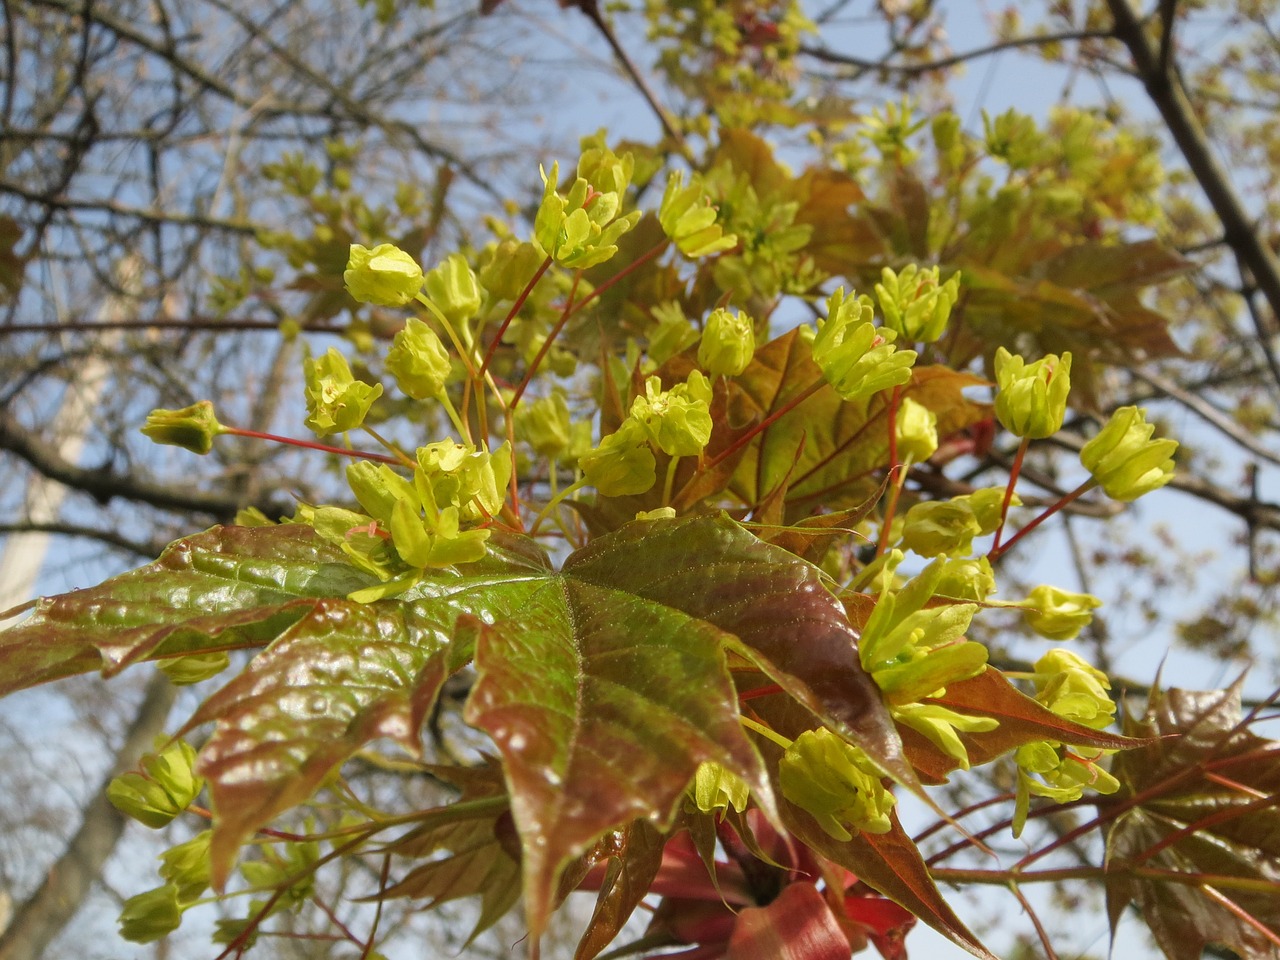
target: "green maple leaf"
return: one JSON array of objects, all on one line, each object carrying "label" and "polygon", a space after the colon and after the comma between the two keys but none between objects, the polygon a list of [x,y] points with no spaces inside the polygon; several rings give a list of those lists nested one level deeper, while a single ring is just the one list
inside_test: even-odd
[{"label": "green maple leaf", "polygon": [[497,534],[485,559],[460,568],[430,571],[415,588],[393,599],[360,605],[345,598],[371,580],[304,525],[215,529],[173,544],[158,561],[93,588],[42,601],[33,616],[0,636],[0,692],[96,668],[112,673],[136,661],[265,645],[244,670],[206,700],[185,727],[214,723],[199,760],[214,806],[213,877],[224,883],[240,845],[278,814],[304,801],[356,750],[381,737],[417,752],[420,730],[444,679],[474,655],[478,677],[465,711],[469,722],[490,734],[501,753],[511,812],[522,846],[521,866],[530,932],[541,932],[565,867],[606,834],[644,818],[668,827],[698,765],[712,759],[743,777],[764,812],[777,818],[770,782],[758,753],[740,727],[732,668],[775,682],[811,717],[859,743],[887,774],[915,783],[877,689],[858,664],[853,630],[816,570],[722,517],[633,523],[573,554],[558,573],[531,539]]}]

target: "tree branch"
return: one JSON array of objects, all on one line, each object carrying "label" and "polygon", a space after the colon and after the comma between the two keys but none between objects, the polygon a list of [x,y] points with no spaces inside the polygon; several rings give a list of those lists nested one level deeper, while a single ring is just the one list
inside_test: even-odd
[{"label": "tree branch", "polygon": [[175,697],[175,689],[164,674],[157,672],[147,684],[145,695],[105,781],[97,791],[85,811],[81,826],[61,857],[50,867],[42,884],[28,900],[17,909],[10,925],[0,938],[0,960],[40,960],[48,945],[74,917],[122,835],[128,820],[107,801],[105,789],[110,780],[132,767],[163,730]]},{"label": "tree branch", "polygon": [[24,460],[46,477],[86,493],[102,503],[119,498],[150,504],[161,509],[202,513],[224,520],[232,517],[242,504],[224,496],[205,494],[190,489],[150,483],[101,468],[82,468],[65,460],[16,423],[9,414],[0,411],[0,449],[7,450]]},{"label": "tree branch", "polygon": [[1108,39],[1114,35],[1109,30],[1077,30],[1039,36],[1016,37],[996,42],[989,45],[935,60],[916,64],[892,64],[885,61],[869,60],[836,52],[827,48],[801,44],[799,52],[825,62],[849,66],[868,71],[872,70],[889,72],[905,76],[913,76],[945,69],[1008,50],[1053,43],[1097,39]]},{"label": "tree branch", "polygon": [[[1162,66],[1160,53],[1153,45],[1128,0],[1107,0],[1114,20],[1114,34],[1128,49],[1140,79],[1223,226],[1225,239],[1242,267],[1250,273],[1272,310],[1273,320],[1280,319],[1280,261],[1258,234],[1250,220],[1227,172],[1218,161],[1176,71],[1168,64]],[[1271,334],[1258,322],[1258,337],[1265,345]]]}]

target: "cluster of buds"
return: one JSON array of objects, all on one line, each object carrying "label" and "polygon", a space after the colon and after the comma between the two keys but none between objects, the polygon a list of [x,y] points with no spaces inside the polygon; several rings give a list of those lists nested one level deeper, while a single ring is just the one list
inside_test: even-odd
[{"label": "cluster of buds", "polygon": [[881,834],[892,829],[890,811],[895,801],[891,792],[884,787],[880,774],[863,751],[824,728],[804,732],[788,747],[779,763],[778,775],[780,790],[787,800],[808,812],[829,835],[840,841],[850,841],[853,831]]},{"label": "cluster of buds", "polygon": [[865,296],[846,296],[840,287],[828,300],[828,314],[812,343],[812,355],[827,382],[847,401],[867,398],[883,389],[908,383],[917,354],[911,350],[898,351],[892,345],[897,336],[893,331],[875,327],[872,322],[873,310],[870,299]]},{"label": "cluster of buds", "polygon": [[665,234],[685,256],[695,259],[735,249],[739,240],[733,233],[725,234],[721,225],[717,221],[717,209],[706,196],[705,186],[698,174],[693,176],[689,185],[685,186],[682,171],[674,171],[669,177],[659,209],[658,220]]},{"label": "cluster of buds", "polygon": [[1101,431],[1083,446],[1080,455],[1082,464],[1110,498],[1121,501],[1131,501],[1166,484],[1173,478],[1174,466],[1172,458],[1179,444],[1171,439],[1152,439],[1154,426],[1146,422],[1143,409],[1129,405],[1116,410]]},{"label": "cluster of buds", "polygon": [[347,479],[364,513],[333,507],[311,509],[309,518],[319,534],[342,549],[356,565],[378,577],[380,585],[354,592],[350,598],[364,602],[396,594],[418,582],[424,570],[475,561],[485,555],[488,528],[462,529],[466,525],[487,521],[501,510],[512,464],[505,446],[492,453],[448,440],[418,448],[412,481],[385,465],[362,460],[348,467]]},{"label": "cluster of buds", "polygon": [[707,318],[698,349],[698,363],[712,377],[736,377],[745,371],[754,354],[756,345],[752,318],[740,312],[732,313],[726,309],[715,309]]},{"label": "cluster of buds", "polygon": [[630,180],[632,161],[629,153],[620,159],[607,150],[599,150],[593,155],[584,154],[578,168],[578,174],[567,194],[561,195],[557,190],[559,171],[558,164],[553,165],[550,175],[543,171],[544,195],[535,219],[534,234],[537,243],[554,262],[572,269],[584,269],[608,261],[617,251],[616,241],[637,223],[641,215],[638,210],[619,217],[625,190]]},{"label": "cluster of buds", "polygon": [[[916,730],[967,769],[968,755],[956,732],[982,732],[996,728],[996,720],[963,715],[937,704],[923,704],[919,701],[944,694],[946,685],[978,675],[986,669],[988,652],[984,645],[963,637],[978,607],[975,602],[926,604],[941,594],[944,579],[963,581],[980,570],[957,570],[955,562],[938,558],[896,592],[890,589],[894,571],[904,557],[900,550],[888,553],[880,574],[885,585],[865,626],[859,644],[860,662],[880,688],[896,720]],[[966,588],[962,581],[947,587],[979,593],[984,587]]]},{"label": "cluster of buds", "polygon": [[313,432],[322,437],[355,429],[361,425],[374,401],[383,394],[382,384],[371,385],[355,379],[345,357],[336,348],[331,348],[319,358],[307,358],[304,363],[305,395],[308,414],[305,423]]},{"label": "cluster of buds", "polygon": [[1071,354],[1067,352],[1061,356],[1049,355],[1030,364],[1001,347],[996,352],[994,364],[998,388],[995,404],[996,415],[1002,425],[1016,436],[1032,439],[1044,439],[1056,433],[1064,421],[1070,387]]},{"label": "cluster of buds", "polygon": [[580,458],[579,464],[588,482],[604,496],[624,496],[647,492],[656,483],[656,462],[652,446],[672,457],[700,455],[710,440],[712,425],[710,410],[712,391],[710,381],[699,370],[693,370],[685,383],[664,391],[659,377],[649,377],[645,384],[645,393],[635,398],[628,416],[615,432],[603,438],[597,447]]},{"label": "cluster of buds", "polygon": [[194,771],[196,751],[184,741],[174,741],[159,753],[145,755],[140,762],[141,772],[128,772],[112,780],[106,791],[109,801],[122,813],[153,829],[164,827],[185,810],[197,798],[205,783]]},{"label": "cluster of buds", "polygon": [[1025,622],[1038,634],[1052,640],[1061,641],[1074,639],[1080,631],[1091,623],[1093,616],[1092,611],[1101,605],[1102,601],[1090,594],[1067,591],[1050,585],[1040,585],[1030,592],[1026,600],[1021,603]]},{"label": "cluster of buds", "polygon": [[882,269],[882,282],[874,287],[886,327],[910,342],[932,342],[937,340],[945,329],[959,294],[960,273],[953,274],[945,283],[939,283],[939,267],[923,270],[914,264],[905,267],[900,274],[887,267]]},{"label": "cluster of buds", "polygon": [[[1037,741],[1018,748],[1014,755],[1018,770],[1017,793],[1013,823],[1014,836],[1019,835],[1025,823],[1031,796],[1045,797],[1060,803],[1079,799],[1087,787],[1105,795],[1116,792],[1121,784],[1097,763],[1111,751],[1070,748],[1054,741]],[[1105,674],[1068,650],[1055,648],[1037,661],[1032,679],[1036,689],[1036,699],[1057,715],[1093,729],[1102,729],[1111,724],[1116,706],[1108,694],[1111,685]]]}]

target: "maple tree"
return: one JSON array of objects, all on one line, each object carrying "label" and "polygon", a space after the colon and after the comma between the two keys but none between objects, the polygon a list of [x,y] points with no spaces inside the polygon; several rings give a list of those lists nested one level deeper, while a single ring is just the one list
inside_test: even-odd
[{"label": "maple tree", "polygon": [[[996,664],[979,636],[983,619],[1016,611],[1031,632],[1065,643],[1090,626],[1098,598],[1049,584],[1015,593],[1017,547],[1048,520],[1085,509],[1104,514],[1173,482],[1176,448],[1136,404],[1113,403],[1106,372],[1180,352],[1148,290],[1193,268],[1167,241],[1133,236],[1159,216],[1144,198],[1162,175],[1147,145],[1091,111],[1062,109],[1042,124],[1010,111],[970,136],[954,113],[894,103],[838,125],[795,90],[796,64],[812,26],[795,3],[650,4],[668,82],[707,110],[675,116],[654,102],[667,134],[655,145],[586,137],[570,173],[551,163],[524,222],[490,221],[491,240],[462,246],[425,270],[404,231],[363,207],[355,177],[324,195],[306,162],[284,163],[274,175],[313,202],[314,235],[264,237],[302,264],[299,286],[353,317],[350,343],[304,360],[307,440],[222,423],[212,402],[152,412],[143,433],[202,455],[229,437],[281,443],[347,462],[342,502],[300,504],[285,518],[246,508],[230,523],[173,542],[153,564],[36,604],[28,619],[0,634],[0,693],[98,669],[110,676],[142,661],[209,691],[181,730],[109,790],[115,805],[151,827],[194,816],[210,827],[164,855],[158,886],[125,902],[121,932],[142,943],[167,935],[204,896],[250,895],[244,915],[217,928],[223,957],[248,953],[273,918],[311,898],[317,873],[348,857],[372,865],[371,900],[480,898],[476,935],[520,903],[532,956],[554,910],[575,889],[598,893],[575,955],[836,959],[868,947],[903,957],[912,925],[925,922],[976,956],[992,956],[946,901],[937,883],[1022,885],[1077,879],[1101,884],[1113,926],[1133,903],[1168,956],[1182,958],[1221,943],[1243,956],[1274,956],[1280,943],[1273,871],[1277,744],[1253,732],[1265,709],[1242,710],[1238,687],[1204,694],[1158,688],[1110,733],[1117,709],[1106,673],[1065,647],[1023,666]],[[344,764],[381,758],[387,741],[414,757],[396,769],[450,785],[451,803],[384,808],[343,780]],[[994,835],[1051,821],[1062,808],[1094,812],[1004,869],[947,865]],[[956,842],[928,856],[898,818],[898,800],[911,794],[931,805]],[[1003,772],[1004,786],[965,808],[943,806],[928,790],[982,767]],[[1102,862],[1066,868],[1034,866],[1077,838],[1102,837]],[[778,159],[777,131],[808,131],[817,147],[799,174]],[[653,911],[646,933],[631,942],[614,940],[639,908]],[[421,734],[445,713],[458,725],[456,746]],[[377,956],[377,918],[366,933],[340,932],[366,956]],[[964,818],[997,806],[996,824],[970,832]],[[986,474],[997,445],[1008,453],[997,483]],[[597,5],[578,3],[605,30]]]}]

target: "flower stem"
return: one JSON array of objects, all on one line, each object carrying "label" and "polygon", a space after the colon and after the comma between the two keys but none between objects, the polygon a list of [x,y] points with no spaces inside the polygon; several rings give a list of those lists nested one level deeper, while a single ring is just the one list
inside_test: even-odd
[{"label": "flower stem", "polygon": [[899,498],[906,479],[908,464],[898,464],[897,425],[897,415],[901,401],[901,386],[894,386],[887,412],[888,434],[888,458],[892,480],[876,550],[876,557],[882,556],[888,547],[889,534]]},{"label": "flower stem", "polygon": [[568,486],[554,496],[550,500],[539,513],[535,519],[529,531],[529,536],[535,536],[541,525],[551,513],[566,497],[575,492],[586,484],[585,477]]},{"label": "flower stem", "polygon": [[1090,478],[1074,490],[1067,494],[1022,528],[1007,542],[998,548],[994,546],[988,554],[988,561],[995,561],[1014,546],[1028,534],[1046,520],[1064,508],[1097,485],[1096,481]]},{"label": "flower stem", "polygon": [[785,750],[791,747],[793,742],[777,733],[768,727],[763,725],[744,716],[739,716],[739,722],[745,727],[765,737],[780,746]]},{"label": "flower stem", "polygon": [[362,424],[362,429],[372,437],[393,455],[400,464],[410,469],[415,467],[414,461],[397,445],[386,439],[366,424]]},{"label": "flower stem", "polygon": [[297,438],[293,438],[224,425],[224,433],[236,436],[267,441],[300,448],[316,450],[323,452],[356,459],[363,459],[392,464],[403,465],[403,461],[395,456],[343,448]]},{"label": "flower stem", "polygon": [[510,324],[523,306],[535,286],[552,264],[552,258],[547,256],[516,299],[494,336],[486,353],[479,371],[481,375],[486,373],[499,344]]},{"label": "flower stem", "polygon": [[1021,469],[1025,455],[1029,447],[1030,437],[1023,437],[1019,446],[1010,470],[1010,474],[1002,504],[999,523],[994,536],[992,552],[999,551],[1002,536],[1015,488]]}]

